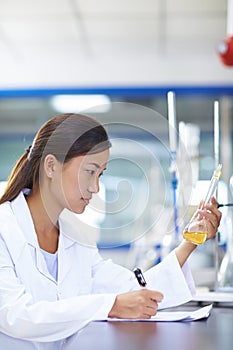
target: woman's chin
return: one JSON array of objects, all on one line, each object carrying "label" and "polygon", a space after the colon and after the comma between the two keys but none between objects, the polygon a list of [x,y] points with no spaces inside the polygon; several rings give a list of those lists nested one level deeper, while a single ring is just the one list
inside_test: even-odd
[{"label": "woman's chin", "polygon": [[85,210],[86,206],[81,206],[83,207],[80,206],[79,208],[75,207],[71,207],[67,208],[67,209],[76,214],[82,214]]}]

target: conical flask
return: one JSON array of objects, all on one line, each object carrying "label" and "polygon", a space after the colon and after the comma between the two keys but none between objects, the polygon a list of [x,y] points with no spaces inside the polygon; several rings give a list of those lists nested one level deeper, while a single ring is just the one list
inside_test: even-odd
[{"label": "conical flask", "polygon": [[186,226],[183,232],[183,237],[187,240],[197,245],[204,243],[206,240],[208,232],[207,229],[206,221],[205,217],[201,217],[198,212],[198,209],[203,209],[206,203],[207,204],[208,204],[211,198],[215,193],[217,188],[219,179],[221,177],[222,171],[221,173],[222,166],[220,163],[219,165],[215,170],[211,179],[210,183],[205,199],[202,204],[197,210],[189,222]]}]

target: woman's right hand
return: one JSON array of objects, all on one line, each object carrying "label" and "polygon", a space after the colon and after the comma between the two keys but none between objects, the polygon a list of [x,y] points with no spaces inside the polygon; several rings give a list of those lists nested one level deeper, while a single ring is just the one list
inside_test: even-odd
[{"label": "woman's right hand", "polygon": [[152,316],[156,315],[158,307],[158,302],[162,302],[163,296],[161,292],[145,289],[129,292],[117,295],[114,303],[107,317],[114,318],[119,318],[140,319],[148,319]]}]

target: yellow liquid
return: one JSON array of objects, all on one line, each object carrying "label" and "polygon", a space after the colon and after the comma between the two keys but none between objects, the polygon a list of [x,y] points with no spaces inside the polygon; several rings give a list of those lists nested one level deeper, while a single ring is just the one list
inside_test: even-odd
[{"label": "yellow liquid", "polygon": [[184,231],[183,233],[183,237],[187,240],[197,245],[201,244],[205,242],[207,237],[207,232],[190,232]]}]

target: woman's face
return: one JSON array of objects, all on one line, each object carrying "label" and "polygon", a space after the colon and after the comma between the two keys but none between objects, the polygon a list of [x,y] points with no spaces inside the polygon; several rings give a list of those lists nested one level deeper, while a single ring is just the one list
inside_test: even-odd
[{"label": "woman's face", "polygon": [[53,186],[51,188],[53,196],[56,198],[57,203],[61,210],[66,208],[76,213],[82,213],[85,209],[92,197],[92,195],[99,191],[99,179],[103,172],[106,168],[109,157],[109,149],[98,153],[75,157],[62,165],[60,163],[60,171],[57,171],[53,181]]}]

